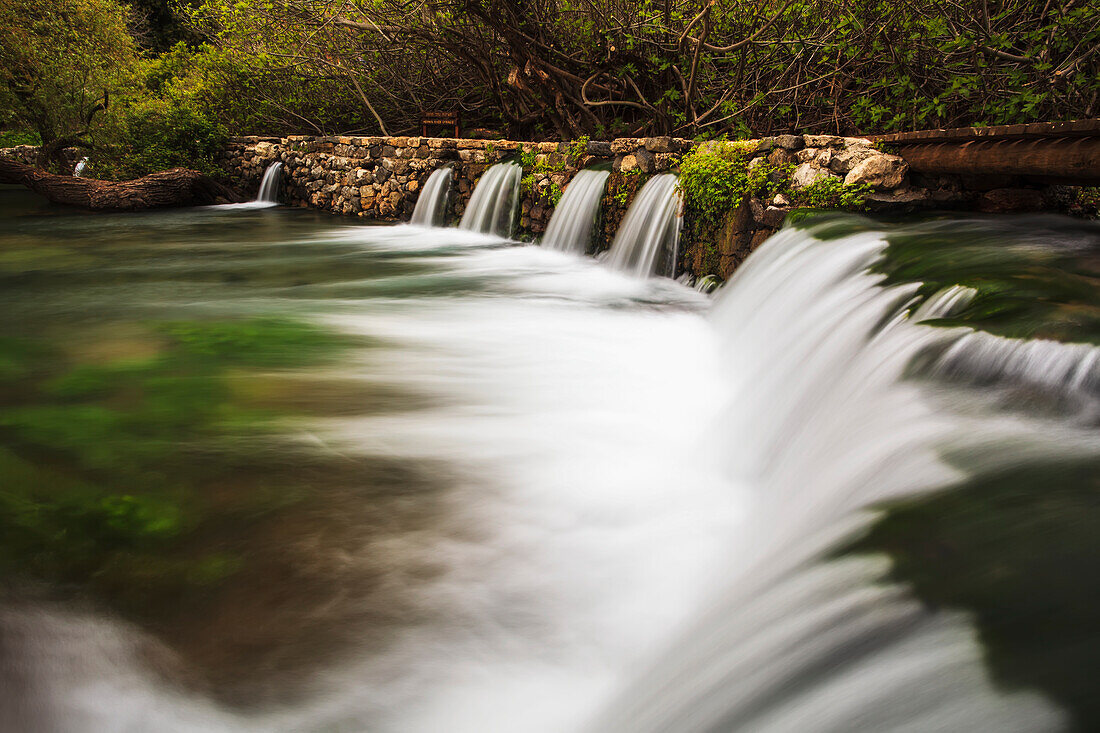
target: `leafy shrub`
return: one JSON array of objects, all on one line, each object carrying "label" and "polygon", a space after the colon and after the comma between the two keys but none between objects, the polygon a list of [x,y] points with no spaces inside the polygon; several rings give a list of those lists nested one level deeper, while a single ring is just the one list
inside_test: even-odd
[{"label": "leafy shrub", "polygon": [[114,144],[106,147],[106,152],[93,156],[91,163],[97,177],[122,179],[132,178],[175,167],[192,168],[208,174],[217,174],[216,156],[224,147],[228,132],[223,127],[195,107],[184,102],[154,98],[140,101],[125,109],[114,132],[117,138]]},{"label": "leafy shrub", "polygon": [[819,179],[808,186],[790,191],[789,196],[793,205],[816,208],[835,208],[851,210],[861,210],[864,206],[867,195],[872,192],[872,187],[866,184],[846,185],[841,179],[829,177]]},{"label": "leafy shrub", "polygon": [[730,212],[737,208],[746,196],[771,196],[784,189],[787,170],[763,163],[749,169],[750,151],[746,145],[731,143],[700,146],[682,159],[678,186],[682,192],[686,208],[706,224],[717,225]]},{"label": "leafy shrub", "polygon": [[0,148],[4,148],[25,145],[41,146],[41,138],[39,134],[33,131],[13,130],[0,131]]}]

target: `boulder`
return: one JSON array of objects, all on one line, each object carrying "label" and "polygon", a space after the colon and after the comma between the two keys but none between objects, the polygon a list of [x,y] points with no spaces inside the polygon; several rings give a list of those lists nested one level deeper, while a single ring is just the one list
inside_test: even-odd
[{"label": "boulder", "polygon": [[673,147],[672,137],[667,136],[646,138],[644,146],[647,151],[655,153],[668,153],[672,151]]},{"label": "boulder", "polygon": [[830,169],[841,175],[846,175],[856,166],[869,158],[881,155],[881,153],[872,147],[856,145],[833,151],[827,164]]},{"label": "boulder", "polygon": [[801,163],[794,171],[791,176],[791,186],[796,189],[804,188],[820,180],[830,178],[839,179],[839,176],[826,169],[814,166],[812,163]]},{"label": "boulder", "polygon": [[787,209],[780,208],[773,206],[769,206],[763,211],[762,221],[765,226],[774,229],[778,229],[782,224],[788,212]]},{"label": "boulder", "polygon": [[845,139],[839,136],[827,135],[804,135],[804,145],[807,147],[842,147],[845,143]]},{"label": "boulder", "polygon": [[805,144],[803,137],[799,135],[780,135],[775,138],[775,140],[778,146],[788,150],[794,151],[803,148]]},{"label": "boulder", "polygon": [[899,156],[884,154],[879,154],[867,158],[857,164],[849,171],[844,180],[846,185],[868,184],[877,190],[895,189],[904,183],[908,169],[908,164]]},{"label": "boulder", "polygon": [[628,154],[623,156],[618,166],[619,172],[628,172],[637,168],[638,168],[638,161],[636,156],[632,154]]}]

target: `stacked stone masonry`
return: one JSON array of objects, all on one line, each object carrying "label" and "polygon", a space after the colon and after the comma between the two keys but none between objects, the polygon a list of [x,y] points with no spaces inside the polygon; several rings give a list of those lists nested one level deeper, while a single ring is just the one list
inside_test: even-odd
[{"label": "stacked stone masonry", "polygon": [[[453,168],[455,185],[448,215],[452,222],[460,218],[479,177],[493,164],[525,157],[528,161],[520,205],[519,238],[532,238],[544,231],[552,214],[555,194],[560,193],[579,169],[606,164],[613,173],[609,188],[636,190],[640,175],[677,171],[683,156],[698,146],[749,145],[753,151],[750,166],[766,163],[791,167],[790,186],[797,189],[829,177],[851,184],[869,184],[874,190],[867,202],[873,210],[910,210],[933,206],[966,205],[973,191],[956,181],[912,181],[905,160],[880,150],[866,139],[816,135],[784,135],[746,143],[696,142],[675,137],[623,138],[607,141],[530,143],[518,141],[411,137],[337,137],[235,138],[223,161],[228,174],[245,190],[256,190],[265,169],[276,160],[284,164],[283,202],[376,220],[407,220],[430,173],[444,165]],[[746,255],[780,226],[790,207],[790,201],[779,195],[771,201],[746,200],[740,210],[732,213],[727,226],[708,243],[685,242],[683,267],[700,274],[703,265],[697,251],[705,245],[721,254],[717,274],[727,276]],[[598,248],[607,247],[632,196],[606,196]]]},{"label": "stacked stone masonry", "polygon": [[[670,137],[622,138],[609,141],[544,142],[414,137],[328,137],[306,136],[233,138],[221,162],[230,182],[246,193],[257,191],[265,169],[275,161],[283,162],[282,202],[380,221],[408,220],[426,180],[436,168],[452,167],[455,183],[448,210],[449,224],[459,220],[479,178],[494,163],[521,160],[527,164],[521,194],[518,239],[533,239],[545,230],[557,198],[580,169],[604,165],[612,172],[593,251],[607,247],[642,180],[649,174],[678,171],[683,156],[698,147],[734,145],[750,152],[750,167],[766,163],[789,172],[789,187],[796,190],[826,178],[872,188],[865,205],[872,211],[906,211],[955,208],[993,212],[1064,209],[1065,188],[992,177],[930,177],[911,173],[904,159],[884,151],[867,139],[819,135],[783,135],[754,141],[700,142]],[[784,194],[767,201],[748,197],[717,232],[691,227],[692,212],[688,210],[680,267],[698,274],[729,275],[744,258],[781,225],[792,204]],[[24,147],[0,150],[0,154],[30,161],[37,149]]]}]

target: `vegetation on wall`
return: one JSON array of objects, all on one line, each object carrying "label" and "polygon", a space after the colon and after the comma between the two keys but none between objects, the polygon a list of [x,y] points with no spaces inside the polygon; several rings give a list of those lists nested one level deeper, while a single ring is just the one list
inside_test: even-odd
[{"label": "vegetation on wall", "polygon": [[845,185],[840,178],[824,178],[802,188],[791,188],[790,181],[791,164],[774,165],[761,158],[753,159],[753,148],[741,143],[710,143],[698,147],[682,159],[678,184],[689,216],[705,226],[717,226],[748,197],[755,197],[766,201],[779,194],[787,196],[793,206],[860,210],[871,187],[864,185]]}]

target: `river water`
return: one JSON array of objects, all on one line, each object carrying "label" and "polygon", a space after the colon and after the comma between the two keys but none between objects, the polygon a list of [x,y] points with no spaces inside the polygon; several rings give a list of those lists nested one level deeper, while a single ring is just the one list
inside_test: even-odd
[{"label": "river water", "polygon": [[309,211],[235,206],[121,216],[68,213],[9,188],[0,191],[0,444],[3,604],[0,608],[0,731],[525,731],[1062,730],[1092,720],[1091,683],[1096,648],[1097,488],[1096,227],[1060,220],[956,221],[893,225],[834,218],[781,231],[713,298],[669,280],[632,278],[586,258],[456,229],[361,225]]}]

